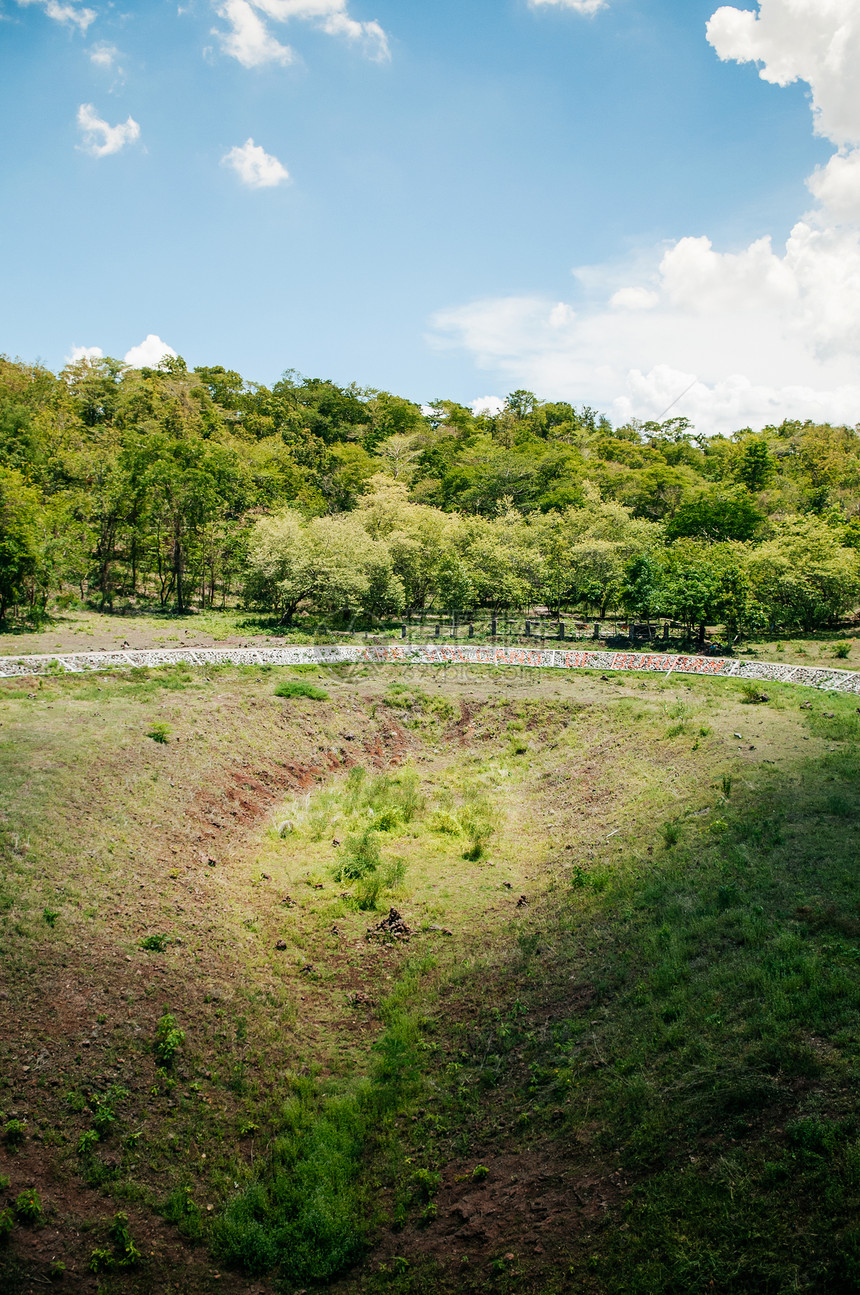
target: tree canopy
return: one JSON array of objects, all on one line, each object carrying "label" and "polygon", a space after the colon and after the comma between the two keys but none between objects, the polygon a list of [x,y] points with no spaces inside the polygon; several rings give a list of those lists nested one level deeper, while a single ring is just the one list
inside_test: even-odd
[{"label": "tree canopy", "polygon": [[426,407],[392,393],[288,372],[269,389],[219,365],[189,369],[180,357],[138,370],[111,359],[81,360],[59,373],[3,358],[0,362],[0,616],[35,615],[53,595],[71,591],[103,608],[150,601],[179,610],[239,598],[291,620],[303,609],[333,616],[390,616],[425,609],[546,607],[550,610],[674,617],[692,625],[717,620],[736,626],[811,627],[836,620],[860,599],[860,436],[856,427],[794,422],[712,438],[699,437],[685,418],[615,427],[596,411],[516,390],[495,415],[439,398]]}]

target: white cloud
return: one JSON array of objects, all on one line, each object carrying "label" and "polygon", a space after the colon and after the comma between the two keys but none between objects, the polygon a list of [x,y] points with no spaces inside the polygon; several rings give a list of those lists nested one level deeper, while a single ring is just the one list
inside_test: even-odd
[{"label": "white cloud", "polygon": [[496,396],[486,396],[477,399],[470,402],[470,407],[475,415],[486,413],[496,417],[504,408],[506,403],[504,399]]},{"label": "white cloud", "polygon": [[124,357],[124,362],[134,368],[148,367],[153,369],[166,357],[177,357],[177,352],[154,334],[148,334],[140,344],[131,348]]},{"label": "white cloud", "polygon": [[391,57],[386,33],[377,21],[359,21],[348,15],[347,0],[224,0],[216,5],[217,15],[230,24],[231,30],[226,33],[214,28],[212,33],[219,38],[223,51],[249,68],[275,62],[287,65],[295,60],[295,52],[288,46],[282,45],[272,34],[260,14],[277,23],[299,20],[312,22],[328,34],[343,37],[361,44],[368,56],[376,61],[386,61]]},{"label": "white cloud", "polygon": [[109,70],[113,70],[116,66],[116,62],[119,56],[119,51],[116,47],[105,42],[100,42],[91,48],[89,56],[92,63],[99,67]]},{"label": "white cloud", "polygon": [[839,151],[806,181],[818,205],[798,219],[782,248],[764,236],[738,251],[719,251],[706,236],[686,237],[649,255],[639,252],[628,265],[587,266],[574,271],[584,303],[574,307],[534,296],[481,301],[439,312],[433,321],[435,345],[460,347],[473,355],[479,368],[499,375],[511,386],[529,386],[543,396],[599,403],[618,419],[661,417],[668,407],[691,418],[704,433],[797,417],[858,423],[860,409],[860,146],[860,82],[854,70],[860,60],[860,4],[855,0],[761,0],[757,12],[722,7],[707,26],[707,37],[721,58],[761,62],[761,76],[781,86],[799,78],[810,84],[815,129],[838,145]]},{"label": "white cloud", "polygon": [[609,303],[614,308],[624,310],[650,310],[659,303],[659,293],[640,285],[618,289],[610,298]]},{"label": "white cloud", "polygon": [[119,152],[125,145],[136,141],[140,135],[140,125],[129,116],[125,122],[112,126],[98,116],[93,104],[82,104],[78,110],[77,121],[84,137],[81,148],[95,157],[103,157]]},{"label": "white cloud", "polygon": [[236,172],[243,184],[253,188],[273,187],[289,179],[289,173],[277,158],[266,153],[261,146],[255,145],[253,139],[249,138],[243,146],[234,146],[221,160],[223,165],[228,165]]},{"label": "white cloud", "polygon": [[104,357],[102,349],[96,346],[90,347],[73,345],[69,353],[65,358],[65,364],[70,365],[76,364],[82,361],[90,361]]},{"label": "white cloud", "polygon": [[227,0],[215,8],[218,16],[231,24],[231,31],[225,33],[213,28],[211,33],[218,37],[225,53],[235,58],[246,68],[258,67],[272,62],[287,65],[295,61],[295,55],[290,47],[282,45],[273,37],[248,0]]},{"label": "white cloud", "polygon": [[807,181],[807,185],[830,219],[837,223],[860,224],[860,148],[835,154],[824,167],[817,168]]},{"label": "white cloud", "polygon": [[57,0],[16,0],[19,5],[24,6],[34,3],[38,4],[49,18],[61,23],[77,26],[83,34],[98,15],[96,11],[88,8],[82,8],[70,3],[62,3]]},{"label": "white cloud", "polygon": [[722,60],[761,62],[760,77],[783,87],[799,79],[810,86],[816,131],[839,145],[860,144],[860,96],[856,72],[860,56],[860,7],[855,0],[760,0],[758,12],[727,6],[717,9],[707,25],[707,38]]},{"label": "white cloud", "polygon": [[530,4],[534,7],[544,4],[554,4],[560,7],[567,8],[586,15],[592,15],[606,6],[607,0],[530,0]]}]

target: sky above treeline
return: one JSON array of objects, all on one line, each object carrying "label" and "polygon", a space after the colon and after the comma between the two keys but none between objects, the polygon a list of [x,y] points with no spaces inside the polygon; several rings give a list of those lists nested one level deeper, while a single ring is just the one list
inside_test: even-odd
[{"label": "sky above treeline", "polygon": [[55,368],[86,353],[152,364],[170,350],[193,364],[220,364],[271,384],[285,370],[391,390],[425,403],[441,397],[490,408],[513,388],[592,405],[617,421],[685,415],[705,434],[794,417],[857,423],[860,413],[860,9],[859,0],[762,0],[746,9],[687,0],[240,0],[0,0],[3,199],[0,351]]}]

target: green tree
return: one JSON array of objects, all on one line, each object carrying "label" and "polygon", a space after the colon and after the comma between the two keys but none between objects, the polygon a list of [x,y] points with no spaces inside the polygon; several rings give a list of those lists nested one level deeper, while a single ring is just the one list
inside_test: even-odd
[{"label": "green tree", "polygon": [[45,592],[45,569],[43,539],[43,517],[38,496],[21,474],[13,469],[0,468],[0,621],[4,621],[10,609],[24,603],[34,606],[40,592]]}]

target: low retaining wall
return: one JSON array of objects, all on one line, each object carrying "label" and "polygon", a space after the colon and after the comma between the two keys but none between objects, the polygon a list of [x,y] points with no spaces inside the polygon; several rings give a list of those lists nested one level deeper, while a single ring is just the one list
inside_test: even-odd
[{"label": "low retaining wall", "polygon": [[314,645],[277,648],[188,648],[0,657],[0,677],[152,667],[180,664],[203,667],[215,664],[270,665],[376,663],[442,665],[446,664],[536,667],[705,675],[787,683],[843,692],[860,693],[860,673],[833,668],[789,665],[779,663],[739,661],[734,659],[671,654],[481,646],[461,646],[397,644],[364,646]]}]

